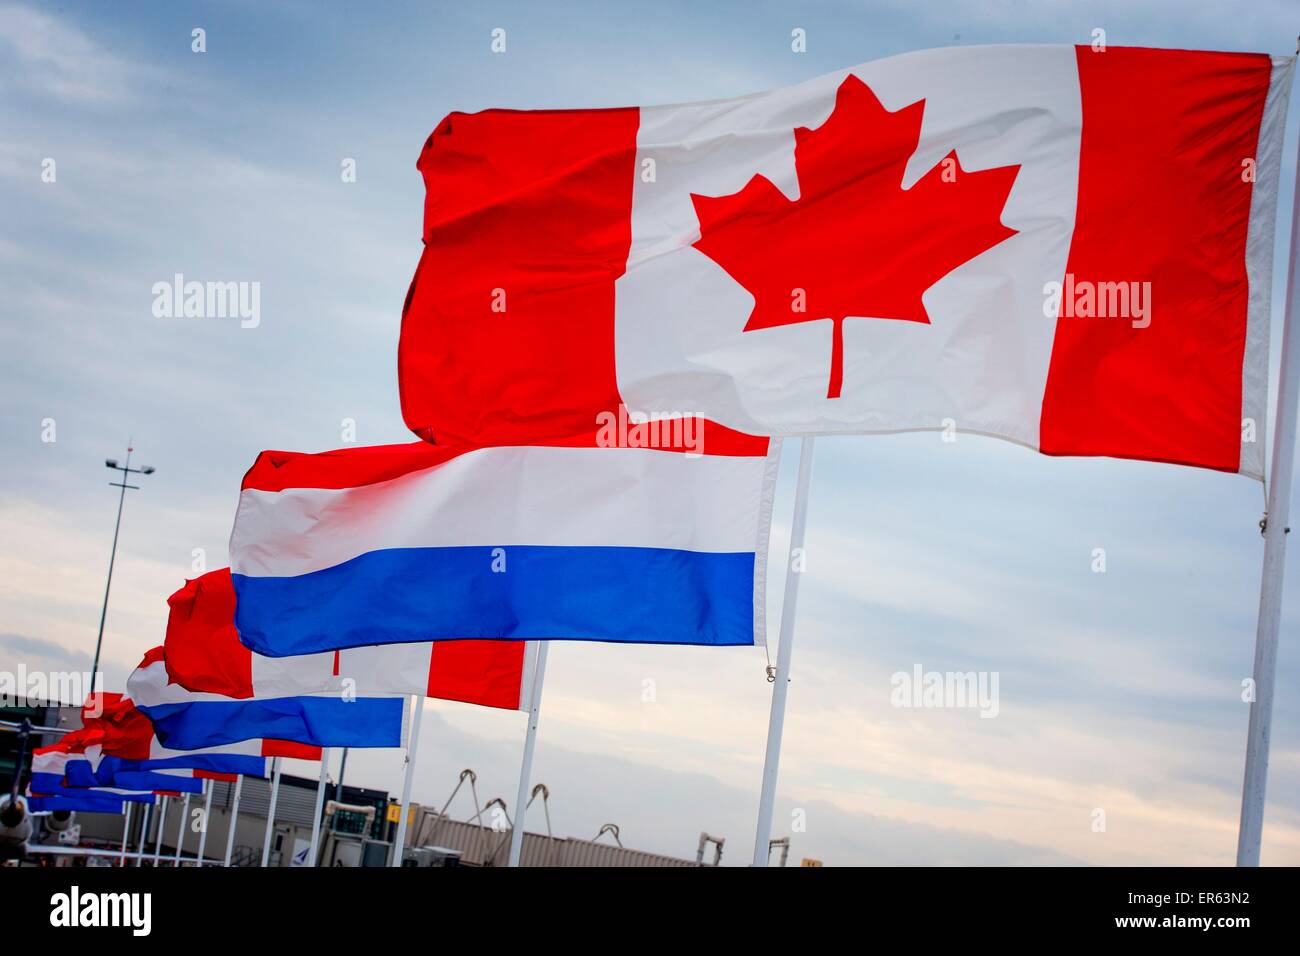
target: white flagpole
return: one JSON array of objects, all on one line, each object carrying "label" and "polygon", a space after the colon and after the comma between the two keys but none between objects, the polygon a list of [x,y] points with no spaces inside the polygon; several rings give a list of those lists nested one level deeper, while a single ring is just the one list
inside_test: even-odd
[{"label": "white flagpole", "polygon": [[327,772],[327,763],[329,758],[330,748],[322,748],[320,762],[320,773],[316,798],[308,866],[315,867],[317,863],[317,856],[318,844],[322,820]]},{"label": "white flagpole", "polygon": [[139,849],[136,858],[136,867],[142,867],[147,844],[152,804],[146,804],[142,824],[142,829],[139,844]]},{"label": "white flagpole", "polygon": [[206,785],[206,795],[199,841],[196,859],[196,867],[202,867],[210,819],[211,807],[216,780],[207,780]]},{"label": "white flagpole", "polygon": [[790,678],[795,616],[802,566],[796,570],[796,562],[802,560],[814,447],[814,437],[803,437],[801,441],[797,483],[791,529],[789,560],[787,564],[780,628],[778,654],[770,712],[769,726],[753,858],[753,866],[766,867],[768,861],[785,713]]},{"label": "white flagpole", "polygon": [[424,697],[417,694],[414,698],[414,704],[406,754],[406,765],[399,819],[393,851],[390,858],[390,867],[401,867],[404,854],[404,845],[419,738]]},{"label": "white flagpole", "polygon": [[1300,397],[1300,342],[1296,333],[1300,318],[1300,161],[1297,165],[1297,189],[1293,202],[1287,286],[1273,452],[1267,501],[1260,600],[1253,671],[1254,695],[1250,709],[1237,858],[1237,866],[1259,866],[1260,859],[1285,560],[1285,554],[1297,429],[1297,402]]},{"label": "white flagpole", "polygon": [[262,868],[266,868],[268,864],[274,825],[275,812],[278,800],[278,795],[281,773],[281,758],[277,757],[273,759],[273,775],[264,839],[264,845],[260,864]]},{"label": "white flagpole", "polygon": [[126,864],[126,858],[133,802],[126,801],[124,811],[124,825],[121,852],[119,860],[119,867],[124,867]]},{"label": "white flagpole", "polygon": [[189,822],[189,812],[190,794],[187,792],[184,797],[182,812],[182,817],[178,823],[178,839],[173,863],[174,867],[179,868],[180,864],[185,836],[185,831]]},{"label": "white flagpole", "polygon": [[524,831],[524,819],[539,720],[539,716],[549,641],[538,641],[534,682],[523,754],[507,866],[517,868],[520,864]]},{"label": "white flagpole", "polygon": [[239,805],[242,788],[243,774],[238,774],[236,780],[232,804],[228,820],[228,833],[223,866],[229,869],[231,861],[238,820]]},{"label": "white flagpole", "polygon": [[163,796],[158,821],[158,829],[152,863],[155,868],[160,865],[161,846],[165,828],[166,813],[171,799],[169,796]]}]

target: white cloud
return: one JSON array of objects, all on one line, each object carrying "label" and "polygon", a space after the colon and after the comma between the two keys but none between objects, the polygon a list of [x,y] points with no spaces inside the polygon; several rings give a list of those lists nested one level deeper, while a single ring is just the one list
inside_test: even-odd
[{"label": "white cloud", "polygon": [[125,102],[135,97],[138,85],[157,73],[153,69],[130,63],[106,51],[89,36],[63,18],[57,18],[30,7],[13,4],[0,7],[0,42],[21,65],[20,86],[28,92],[72,103],[92,106]]}]

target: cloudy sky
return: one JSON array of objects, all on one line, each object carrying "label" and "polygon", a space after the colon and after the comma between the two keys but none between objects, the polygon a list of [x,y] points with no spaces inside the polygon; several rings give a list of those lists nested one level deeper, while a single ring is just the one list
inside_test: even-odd
[{"label": "cloudy sky", "polygon": [[[911,49],[992,42],[1087,42],[1097,26],[1116,44],[1293,53],[1297,27],[1291,3],[1266,0],[1232,9],[1166,2],[811,3],[495,4],[0,4],[0,441],[0,669],[90,666],[117,499],[102,463],[134,440],[137,461],[158,468],[128,500],[105,642],[104,668],[113,687],[163,635],[166,598],[192,571],[197,549],[209,568],[223,566],[240,476],[261,448],[337,448],[347,418],[364,444],[406,441],[394,376],[400,308],[419,253],[423,189],[414,164],[426,135],[449,110],[648,104],[740,95]],[[1260,554],[1261,485],[1237,476],[1137,462],[1047,458],[993,439],[923,435],[819,440],[776,829],[793,837],[792,855],[839,864],[1227,864],[1233,861],[1247,717],[1240,684],[1251,672]],[[727,839],[724,863],[749,861],[770,695],[763,650],[557,644],[551,654],[534,777],[550,786],[555,832],[585,838],[614,821],[628,846],[690,856],[702,829]],[[415,799],[441,805],[463,766],[478,771],[480,796],[513,798],[524,717],[435,701],[427,705]],[[1299,560],[1288,571],[1263,862],[1300,864]],[[261,283],[261,324],[154,318],[151,287],[174,276]],[[1000,712],[891,707],[890,675],[914,668],[998,673]],[[400,752],[352,752],[348,781],[399,790]],[[1288,124],[1278,237],[1285,247],[1296,149],[1295,117]],[[788,446],[773,547],[783,547],[796,454]],[[494,27],[507,29],[507,54],[489,51]],[[807,53],[790,52],[793,28],[807,30]],[[193,28],[206,29],[207,52],[191,52]],[[340,181],[344,160],[356,160],[357,182]],[[1106,549],[1106,573],[1092,571],[1094,548]],[[1281,277],[1275,283],[1275,333],[1281,321]]]}]

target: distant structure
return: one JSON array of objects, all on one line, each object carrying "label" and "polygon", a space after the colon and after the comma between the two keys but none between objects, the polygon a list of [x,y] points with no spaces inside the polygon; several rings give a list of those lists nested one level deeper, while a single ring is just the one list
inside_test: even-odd
[{"label": "distant structure", "polygon": [[[403,867],[506,866],[513,821],[501,798],[480,805],[474,770],[465,769],[442,808],[411,803],[402,856]],[[383,867],[390,860],[402,809],[387,791],[355,786],[329,787],[326,792],[323,834],[316,864],[321,867]],[[619,826],[604,823],[593,839],[554,836],[551,830],[548,787],[535,784],[528,805],[541,798],[547,832],[523,834],[521,865],[535,867],[713,867],[721,865],[725,838],[701,832],[694,860],[623,847]],[[232,827],[234,831],[232,866],[260,866],[271,793],[269,779],[245,777],[236,806],[234,784],[213,780],[205,865],[219,865]],[[281,774],[268,866],[279,867],[308,866],[318,780]],[[186,820],[179,811],[166,814],[137,814],[129,821],[128,846],[162,847],[160,859],[169,866]],[[77,844],[93,851],[119,848],[123,838],[123,818],[116,814],[77,813]],[[69,730],[81,725],[79,708],[53,705],[5,709],[0,717],[12,723],[27,717],[35,724]],[[0,734],[0,776],[6,783],[16,768],[12,734]],[[455,820],[447,813],[451,802],[466,784],[476,812],[465,820]],[[185,830],[185,865],[194,865],[195,838]],[[772,849],[781,849],[778,865],[785,866],[790,839],[772,840]],[[160,816],[164,822],[160,841],[158,831]]]}]

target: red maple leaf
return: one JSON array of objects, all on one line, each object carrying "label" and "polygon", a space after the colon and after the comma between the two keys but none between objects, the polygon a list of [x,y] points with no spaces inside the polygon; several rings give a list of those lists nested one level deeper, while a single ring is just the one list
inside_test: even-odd
[{"label": "red maple leaf", "polygon": [[921,100],[894,112],[887,111],[865,83],[850,74],[838,89],[834,111],[818,129],[795,128],[795,159],[800,195],[791,201],[766,177],[756,174],[740,192],[715,198],[691,194],[702,233],[696,246],[755,296],[755,304],[743,331],[828,319],[834,324],[828,399],[840,397],[843,375],[843,320],[850,316],[930,323],[921,295],[951,270],[1016,233],[999,220],[1019,165],[970,172],[961,169],[954,150],[910,188],[902,188],[905,168],[918,143],[925,101]]}]

